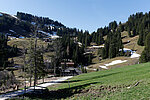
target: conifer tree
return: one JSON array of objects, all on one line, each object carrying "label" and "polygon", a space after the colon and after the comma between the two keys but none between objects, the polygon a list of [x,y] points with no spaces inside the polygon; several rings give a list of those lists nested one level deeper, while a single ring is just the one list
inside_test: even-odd
[{"label": "conifer tree", "polygon": [[141,55],[140,60],[141,63],[148,62],[150,61],[150,41],[149,43],[150,39],[150,33],[149,33],[146,38],[145,43],[145,48]]},{"label": "conifer tree", "polygon": [[8,60],[7,51],[8,53],[7,46],[7,38],[4,34],[0,34],[0,67],[6,68],[8,64]]}]

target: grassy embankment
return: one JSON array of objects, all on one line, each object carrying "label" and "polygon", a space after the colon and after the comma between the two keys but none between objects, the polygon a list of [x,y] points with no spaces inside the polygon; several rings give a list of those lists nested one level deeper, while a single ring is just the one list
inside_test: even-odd
[{"label": "grassy embankment", "polygon": [[[137,100],[138,99],[150,99],[150,63],[144,63],[146,64],[141,64],[129,66],[113,69],[96,72],[89,73],[80,75],[73,78],[69,80],[70,82],[70,87],[69,89],[68,82],[62,84],[49,87],[50,93],[48,97],[51,98],[58,99],[62,98],[73,99],[84,99],[88,100],[95,99],[105,99],[103,100],[110,99],[115,100],[119,99],[124,99],[128,100],[133,99]],[[133,86],[138,82],[140,83],[136,86]],[[131,86],[132,87],[128,89],[129,86]]]}]

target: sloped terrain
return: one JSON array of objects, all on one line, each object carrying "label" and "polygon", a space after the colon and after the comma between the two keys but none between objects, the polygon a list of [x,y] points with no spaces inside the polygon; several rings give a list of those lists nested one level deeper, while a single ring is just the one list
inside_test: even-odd
[{"label": "sloped terrain", "polygon": [[[73,78],[69,80],[70,85],[70,89],[68,83],[69,82],[64,83],[60,85],[49,87],[50,92],[51,96],[47,96],[50,98],[53,98],[58,99],[62,98],[86,100],[97,99],[102,99],[106,100],[107,99],[114,100],[123,99],[127,100],[132,99],[150,99],[150,80],[149,76],[150,72],[149,69],[150,63],[146,63],[144,64],[140,64],[136,65],[128,66],[123,67],[109,70],[94,72],[80,75]],[[59,93],[60,93],[60,95],[56,95]],[[51,93],[55,93],[56,94],[51,94]]]},{"label": "sloped terrain", "polygon": [[17,37],[17,38],[21,37],[25,38],[26,37],[30,37],[34,36],[35,28],[36,30],[35,26],[38,26],[38,30],[37,28],[38,33],[37,37],[42,38],[48,37],[55,32],[58,32],[56,31],[64,27],[65,27],[65,26],[57,21],[54,21],[48,18],[42,17],[32,16],[34,15],[23,13],[19,13],[18,11],[17,15],[12,15],[0,12],[0,33],[3,33],[8,35],[9,36]]},{"label": "sloped terrain", "polygon": [[[134,58],[122,56],[121,57],[117,57],[110,59],[105,59],[100,61],[98,55],[97,56],[98,51],[97,51],[93,53],[95,57],[95,58],[92,59],[92,64],[88,66],[88,70],[91,71],[101,70],[102,69],[98,66],[105,66],[105,64],[109,64],[109,63],[121,60],[125,62],[121,63],[118,62],[118,64],[111,65],[106,68],[110,69],[113,68],[122,67],[124,66],[137,64],[139,61],[139,57],[134,57]],[[125,31],[121,33],[122,40],[124,47],[125,48],[130,49],[136,52],[136,54],[139,54],[140,55],[144,49],[144,46],[139,46],[137,43],[139,37],[138,35],[133,37],[129,37],[128,34],[128,33],[129,32]],[[108,37],[106,36],[103,38],[105,39]]]}]

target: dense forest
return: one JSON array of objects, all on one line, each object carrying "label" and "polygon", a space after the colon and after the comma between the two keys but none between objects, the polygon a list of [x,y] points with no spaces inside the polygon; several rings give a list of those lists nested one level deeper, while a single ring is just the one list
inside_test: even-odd
[{"label": "dense forest", "polygon": [[141,12],[131,15],[130,16],[128,19],[128,21],[123,25],[125,30],[128,31],[130,37],[135,37],[133,36],[139,35],[139,37],[138,44],[142,46],[144,46],[145,40],[147,35],[150,31],[150,12],[148,13],[142,14],[144,13]]}]

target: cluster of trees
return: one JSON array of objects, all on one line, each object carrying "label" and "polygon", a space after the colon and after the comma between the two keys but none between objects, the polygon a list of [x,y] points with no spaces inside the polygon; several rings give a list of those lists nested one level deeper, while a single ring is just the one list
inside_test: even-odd
[{"label": "cluster of trees", "polygon": [[65,28],[64,26],[64,28],[57,30],[57,35],[64,37],[67,37],[65,36],[73,38],[77,37],[78,38],[74,40],[77,41],[81,43],[86,47],[90,45],[91,41],[91,36],[88,31],[83,32],[83,30],[79,30],[75,28]]},{"label": "cluster of trees", "polygon": [[88,63],[89,61],[88,62],[88,57],[84,55],[85,50],[84,52],[84,50],[86,46],[86,45],[79,46],[78,41],[77,43],[76,38],[72,37],[69,35],[64,35],[61,39],[61,41],[64,53],[63,58],[64,59],[72,59],[76,65],[79,64],[83,64],[84,65]]},{"label": "cluster of trees", "polygon": [[62,36],[66,35],[67,34],[71,34],[69,35],[73,37],[77,36],[80,31],[75,28],[69,28],[65,27],[63,28],[59,28],[61,29],[57,30],[57,35]]},{"label": "cluster of trees", "polygon": [[7,71],[6,68],[7,66],[8,68],[10,63],[12,63],[8,61],[9,56],[10,57],[13,57],[17,55],[18,53],[18,48],[16,46],[10,47],[8,47],[7,42],[7,36],[3,34],[0,34],[0,71],[1,69],[0,74],[0,91],[5,91],[7,89],[12,88],[14,84],[18,84],[17,80],[16,80],[14,75],[13,72]]},{"label": "cluster of trees", "polygon": [[103,59],[110,58],[114,58],[114,57],[123,55],[123,46],[122,42],[121,35],[120,31],[110,32],[112,31],[110,31],[107,36],[107,38],[104,45],[105,45],[103,49],[102,50],[102,54],[101,54]]},{"label": "cluster of trees", "polygon": [[139,38],[137,44],[143,46],[145,46],[145,48],[141,55],[140,60],[140,62],[146,62],[150,61],[150,59],[149,52],[150,52],[149,48],[150,44],[149,45],[150,34],[149,36],[150,28],[150,12],[148,13],[143,14],[143,12],[140,12],[129,16],[127,23],[126,21],[126,24],[122,25],[124,26],[124,29],[128,31],[130,37],[134,36],[139,35]]},{"label": "cluster of trees", "polygon": [[8,17],[10,16],[2,15],[4,16],[0,16],[0,32],[6,31],[10,29],[15,22],[15,19]]},{"label": "cluster of trees", "polygon": [[30,85],[31,87],[32,79],[33,77],[34,79],[34,87],[37,83],[37,79],[42,78],[43,78],[43,82],[44,80],[44,78],[47,73],[46,71],[46,67],[44,63],[43,54],[43,49],[42,47],[38,47],[37,44],[37,39],[35,38],[31,38],[30,42],[30,46],[27,50],[27,47],[24,51],[24,66],[23,71],[26,73],[24,77],[27,78],[25,77],[29,77],[30,79]]},{"label": "cluster of trees", "polygon": [[[57,33],[62,35],[62,41],[64,49],[65,52],[69,47],[69,59],[74,59],[75,62],[79,64],[81,63],[82,64],[85,62],[91,61],[92,57],[93,56],[87,55],[89,56],[83,56],[84,50],[87,46],[90,46],[91,42],[96,43],[98,45],[104,44],[105,43],[105,47],[104,48],[101,52],[102,57],[103,59],[116,57],[117,56],[123,55],[123,46],[121,37],[121,33],[124,29],[124,27],[120,22],[119,26],[116,21],[110,22],[108,27],[100,28],[96,31],[98,32],[94,32],[91,34],[90,35],[88,31],[83,32],[82,30],[80,31],[76,29],[72,29],[68,28],[57,31],[59,32]],[[82,47],[78,47],[80,46],[76,43],[78,42],[82,43]],[[107,34],[107,38],[105,42],[103,36],[106,36]],[[80,59],[83,58],[84,58],[84,60]],[[77,39],[75,38],[76,36],[77,38]],[[65,54],[66,56],[66,53]]]},{"label": "cluster of trees", "polygon": [[[108,24],[110,25],[106,28],[106,27],[103,29],[101,28],[97,31],[103,35],[107,34],[107,38],[104,43],[104,47],[101,51],[101,55],[103,59],[109,58],[113,58],[117,56],[123,55],[123,46],[121,36],[121,32],[120,27],[119,29],[116,21],[114,21]],[[103,41],[103,36],[101,40],[102,42],[100,43],[103,43],[104,39]],[[108,33],[105,33],[106,32]]]},{"label": "cluster of trees", "polygon": [[91,36],[88,31],[83,32],[82,29],[78,34],[77,39],[78,37],[78,41],[84,45],[84,47],[90,46],[91,40]]},{"label": "cluster of trees", "polygon": [[9,71],[5,70],[4,71],[0,71],[0,92],[3,92],[4,90],[4,92],[8,89],[12,88],[15,89],[16,87],[17,86],[13,84],[18,84],[19,83],[16,79],[13,73]]},{"label": "cluster of trees", "polygon": [[8,59],[8,58],[13,57],[18,55],[18,50],[17,46],[14,45],[13,47],[9,47],[7,44],[7,42],[8,40],[6,35],[2,34],[0,34],[0,68],[6,69],[4,68],[8,67],[9,62]]},{"label": "cluster of trees", "polygon": [[[30,26],[30,30],[32,27],[32,25],[37,25],[38,24],[40,29],[45,32],[50,32],[48,33],[54,34],[51,32],[55,32],[60,29],[57,28],[60,28],[65,27],[65,26],[57,21],[54,21],[46,17],[40,17],[25,13],[19,12],[17,12],[17,17],[23,21],[22,23],[25,22],[24,24],[20,24],[22,25],[26,24]],[[53,28],[51,28],[52,25]]]},{"label": "cluster of trees", "polygon": [[126,24],[123,25],[125,30],[128,31],[130,37],[132,37],[138,35],[139,35],[138,45],[144,46],[144,45],[146,38],[146,37],[150,30],[150,12],[148,13],[142,14],[144,13],[141,12],[131,15],[130,16],[128,19],[128,22],[127,20]]},{"label": "cluster of trees", "polygon": [[[54,21],[48,18],[44,17],[33,16],[33,15],[25,13],[19,12],[18,11],[16,16],[18,19],[15,18],[7,14],[2,14],[0,17],[0,32],[9,33],[10,31],[8,30],[15,30],[15,32],[11,32],[11,35],[14,36],[19,37],[20,35],[23,36],[28,37],[30,37],[34,34],[31,34],[34,29],[35,25],[39,25],[39,30],[53,34],[53,32],[57,32],[57,30],[64,28],[65,28],[65,26],[57,21]],[[43,36],[46,37],[46,36],[47,35]],[[19,20],[20,19],[22,20]]]},{"label": "cluster of trees", "polygon": [[0,67],[2,68],[6,68],[8,65],[8,55],[7,57],[8,51],[7,46],[8,48],[7,43],[7,36],[3,35],[5,34],[0,34]]},{"label": "cluster of trees", "polygon": [[[9,33],[9,30],[13,30],[11,29],[17,28],[17,32],[18,31],[20,30],[20,34],[22,34],[21,33],[23,30],[27,32],[31,32],[32,30],[32,25],[31,24],[27,22],[19,21],[16,19],[6,14],[2,14],[4,15],[0,16],[0,32],[7,33]],[[15,33],[11,33],[12,37],[13,36],[19,37],[21,35],[18,34],[14,32]],[[29,36],[29,34],[24,34],[27,36]]]},{"label": "cluster of trees", "polygon": [[17,12],[17,17],[22,20],[27,21],[31,23],[31,22],[35,22],[36,23],[46,25],[44,24],[49,25],[53,25],[61,27],[63,27],[65,26],[57,21],[54,21],[46,17],[42,17],[34,16],[30,14],[19,12]]},{"label": "cluster of trees", "polygon": [[145,42],[145,46],[144,50],[141,55],[140,60],[141,63],[149,62],[150,60],[150,41],[149,43],[150,39],[150,32],[149,32],[146,38]]},{"label": "cluster of trees", "polygon": [[91,41],[99,45],[103,44],[104,43],[104,39],[103,36],[105,36],[108,32],[108,27],[104,27],[106,28],[101,28],[97,29],[97,32],[93,32],[91,35],[91,39],[93,39]]}]

